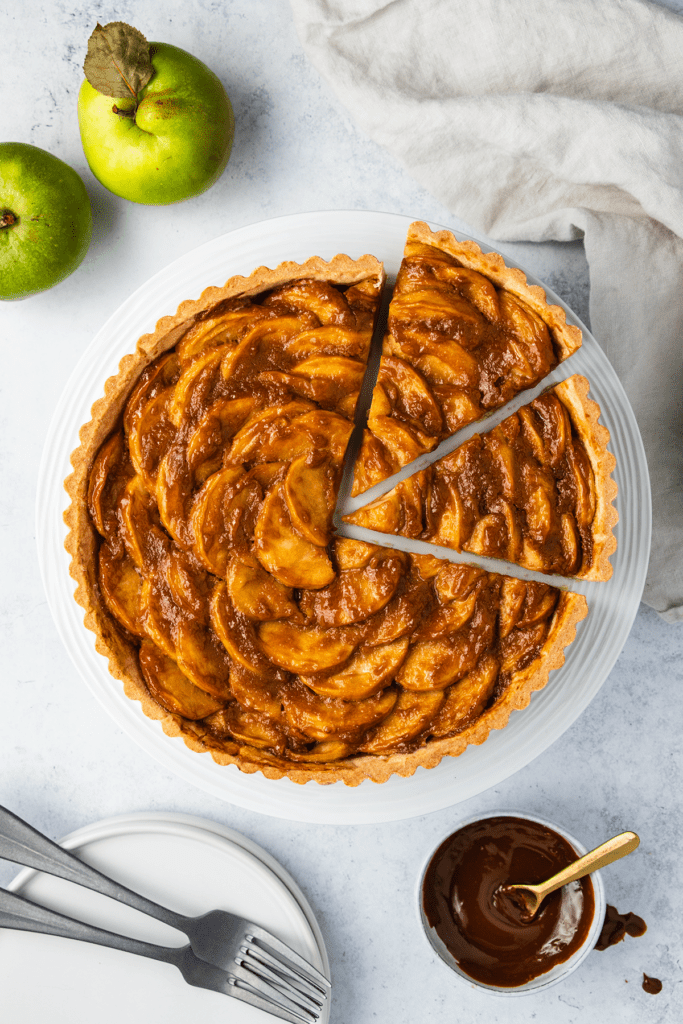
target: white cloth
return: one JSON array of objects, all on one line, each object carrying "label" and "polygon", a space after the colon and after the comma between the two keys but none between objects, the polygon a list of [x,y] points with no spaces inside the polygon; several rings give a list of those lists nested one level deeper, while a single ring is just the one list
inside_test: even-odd
[{"label": "white cloth", "polygon": [[414,177],[459,216],[492,237],[503,240],[566,240],[584,237],[591,279],[590,313],[592,329],[622,379],[639,423],[650,468],[654,519],[652,555],[643,599],[670,621],[683,620],[683,40],[683,17],[645,0],[290,0],[300,38],[309,57],[365,132],[402,161]]}]

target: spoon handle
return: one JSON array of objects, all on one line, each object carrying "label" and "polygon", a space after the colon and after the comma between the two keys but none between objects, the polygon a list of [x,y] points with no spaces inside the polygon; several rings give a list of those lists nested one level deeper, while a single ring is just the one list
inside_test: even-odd
[{"label": "spoon handle", "polygon": [[603,867],[635,850],[640,842],[638,835],[633,832],[624,832],[607,841],[577,860],[540,885],[533,887],[542,897],[567,884]]}]

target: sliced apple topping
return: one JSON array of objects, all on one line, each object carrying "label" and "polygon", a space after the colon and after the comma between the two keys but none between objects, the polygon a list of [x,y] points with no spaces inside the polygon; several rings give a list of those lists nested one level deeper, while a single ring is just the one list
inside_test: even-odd
[{"label": "sliced apple topping", "polygon": [[404,553],[389,549],[380,549],[363,568],[342,570],[330,585],[318,591],[309,588],[301,598],[300,606],[304,614],[310,615],[319,625],[332,626],[345,626],[366,620],[384,607],[391,599],[408,564],[408,558]]},{"label": "sliced apple topping", "polygon": [[99,584],[102,595],[109,610],[116,620],[122,624],[133,635],[144,636],[145,632],[140,622],[142,579],[133,561],[124,553],[122,557],[116,558],[108,544],[104,543],[100,546],[99,557]]},{"label": "sliced apple topping", "polygon": [[208,350],[200,355],[183,371],[175,387],[168,414],[171,422],[177,428],[184,424],[195,422],[207,404],[207,399],[216,385],[224,352],[222,348]]},{"label": "sliced apple topping", "polygon": [[261,749],[271,749],[279,753],[284,751],[286,743],[286,738],[284,733],[277,723],[267,716],[257,711],[241,708],[238,704],[234,703],[229,706],[226,712],[228,730],[233,738],[239,742]]},{"label": "sliced apple topping", "polygon": [[140,619],[142,627],[151,641],[171,658],[176,659],[175,632],[178,614],[164,573],[145,576],[141,590],[140,601],[141,614]]},{"label": "sliced apple topping", "polygon": [[328,697],[320,697],[314,694],[302,683],[291,685],[283,699],[284,713],[289,725],[304,735],[316,740],[323,741],[333,738],[352,740],[385,718],[395,705],[398,695],[395,689],[389,688],[374,696],[361,701],[351,702]]},{"label": "sliced apple topping", "polygon": [[324,546],[318,546],[300,535],[294,528],[286,504],[283,486],[271,488],[263,504],[254,531],[254,550],[263,567],[286,587],[322,588],[329,584],[336,576]]},{"label": "sliced apple topping", "polygon": [[127,453],[123,433],[119,431],[110,436],[101,447],[95,459],[90,473],[87,497],[88,509],[97,530],[109,542],[113,552],[118,553],[122,546],[118,531],[117,505],[134,472]]},{"label": "sliced apple topping", "polygon": [[377,386],[382,389],[389,400],[386,412],[390,412],[417,428],[423,435],[438,437],[443,427],[443,418],[439,407],[424,377],[404,360],[395,356],[384,356],[381,361],[378,376]]},{"label": "sliced apple topping", "polygon": [[178,438],[170,447],[160,463],[156,487],[156,495],[159,515],[165,528],[181,548],[187,548],[192,545],[194,538],[189,512],[192,504],[194,489],[194,478],[187,459],[187,448],[182,438]]},{"label": "sliced apple topping", "polygon": [[360,647],[345,666],[329,675],[306,675],[299,678],[319,696],[334,697],[349,701],[358,701],[374,695],[391,682],[407,653],[409,642],[408,637],[386,644],[373,647]]},{"label": "sliced apple topping", "polygon": [[193,551],[210,571],[221,577],[225,575],[229,552],[230,528],[225,516],[231,500],[236,495],[238,482],[244,480],[246,475],[242,467],[229,467],[210,476],[197,494],[192,507],[191,520],[193,536]]},{"label": "sliced apple topping", "polygon": [[288,751],[288,758],[296,762],[301,762],[317,764],[332,763],[342,759],[354,752],[354,745],[340,740],[327,740],[315,744],[310,750],[299,752],[292,750]]},{"label": "sliced apple topping", "polygon": [[402,689],[390,714],[377,726],[373,729],[368,738],[358,748],[365,753],[380,754],[400,750],[425,731],[444,700],[443,691],[410,692]]},{"label": "sliced apple topping", "polygon": [[398,534],[409,537],[420,537],[423,531],[423,507],[424,497],[427,490],[427,473],[420,472],[403,481],[386,493],[356,512],[344,517],[344,521],[369,529],[381,532]]},{"label": "sliced apple topping", "polygon": [[228,594],[225,583],[220,583],[215,589],[210,602],[211,625],[232,660],[257,677],[268,680],[282,680],[286,678],[275,666],[266,654],[251,620],[235,609]]},{"label": "sliced apple topping", "polygon": [[353,632],[345,629],[326,629],[301,626],[286,620],[277,620],[263,623],[258,627],[258,637],[263,650],[273,663],[290,672],[303,675],[335,668],[348,660],[358,645]]},{"label": "sliced apple topping", "polygon": [[548,628],[547,620],[527,627],[516,628],[501,641],[501,673],[509,674],[531,662],[541,648],[547,634]]},{"label": "sliced apple topping", "polygon": [[254,366],[281,368],[288,342],[295,338],[301,333],[302,325],[298,318],[290,316],[280,316],[272,319],[265,320],[253,327],[238,345],[224,354],[221,369],[223,378],[233,383],[252,377]]},{"label": "sliced apple topping", "polygon": [[431,588],[427,582],[412,574],[406,578],[402,579],[393,598],[382,610],[367,621],[363,630],[363,642],[365,646],[389,643],[412,634],[434,603]]},{"label": "sliced apple topping", "polygon": [[247,330],[260,320],[272,318],[273,312],[244,298],[237,308],[225,311],[219,314],[197,322],[188,330],[176,347],[177,354],[183,365],[193,361],[208,349],[228,345],[236,345]]},{"label": "sliced apple topping", "polygon": [[319,546],[326,546],[330,540],[333,510],[341,470],[326,460],[313,461],[310,454],[293,460],[284,479],[284,496],[292,524],[297,531],[307,540]]},{"label": "sliced apple topping", "polygon": [[258,560],[253,555],[245,554],[232,556],[228,564],[226,575],[227,592],[236,610],[252,620],[261,621],[284,618],[295,618],[299,616],[299,611],[292,598],[292,589],[285,586],[263,569]]},{"label": "sliced apple topping", "polygon": [[271,679],[265,679],[249,671],[237,662],[233,662],[230,673],[230,687],[235,700],[243,707],[263,713],[272,718],[279,718],[282,708],[280,694],[281,684]]},{"label": "sliced apple topping", "polygon": [[356,320],[342,292],[329,283],[313,279],[301,279],[277,289],[266,299],[266,304],[278,304],[297,311],[313,313],[322,325],[337,325],[347,328],[356,327]]},{"label": "sliced apple topping", "polygon": [[177,429],[170,421],[168,412],[174,388],[170,387],[157,394],[146,403],[132,420],[131,426],[128,432],[128,443],[131,460],[137,473],[143,480],[148,490],[155,491],[160,463],[177,434]]},{"label": "sliced apple topping", "polygon": [[310,440],[304,431],[295,431],[292,426],[302,414],[314,408],[312,403],[302,398],[254,413],[234,437],[226,459],[231,464],[280,461],[287,461],[310,450]]},{"label": "sliced apple topping", "polygon": [[144,565],[158,560],[169,549],[169,540],[157,524],[157,510],[153,495],[148,492],[141,477],[135,476],[130,480],[120,498],[118,503],[119,523],[119,534],[130,557],[138,569],[142,569]]},{"label": "sliced apple topping", "polygon": [[201,485],[209,476],[221,469],[223,452],[228,442],[253,412],[255,401],[252,396],[244,396],[231,399],[221,398],[211,406],[200,420],[187,445],[187,461],[194,480]]},{"label": "sliced apple topping", "polygon": [[445,693],[445,700],[437,712],[430,726],[430,733],[437,738],[456,733],[477,719],[483,713],[493,694],[498,676],[499,664],[496,658],[491,654],[485,654],[470,673],[452,686]]},{"label": "sliced apple topping", "polygon": [[164,708],[170,712],[191,720],[200,720],[218,711],[224,706],[224,702],[212,696],[193,684],[172,659],[160,651],[154,643],[143,641],[139,653],[139,660],[145,682],[152,697]]},{"label": "sliced apple topping", "polygon": [[287,353],[292,359],[294,363],[299,363],[308,357],[335,356],[352,359],[357,358],[365,361],[369,349],[370,339],[368,332],[349,330],[336,325],[309,328],[303,331],[287,345]]}]

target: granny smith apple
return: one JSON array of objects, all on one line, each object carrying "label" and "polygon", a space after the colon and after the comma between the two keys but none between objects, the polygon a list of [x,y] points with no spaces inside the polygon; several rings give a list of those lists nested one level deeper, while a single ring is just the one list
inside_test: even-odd
[{"label": "granny smith apple", "polygon": [[20,299],[50,288],[71,274],[81,263],[88,249],[92,232],[92,215],[88,195],[82,180],[70,166],[43,149],[24,143],[0,142],[0,300]]},{"label": "granny smith apple", "polygon": [[149,43],[149,52],[153,73],[147,84],[127,98],[105,95],[85,80],[81,88],[78,101],[78,115],[83,148],[92,172],[104,186],[118,196],[142,204],[165,204],[178,202],[200,194],[216,182],[227,164],[234,136],[234,118],[231,103],[218,77],[200,61],[182,49],[163,43]]}]

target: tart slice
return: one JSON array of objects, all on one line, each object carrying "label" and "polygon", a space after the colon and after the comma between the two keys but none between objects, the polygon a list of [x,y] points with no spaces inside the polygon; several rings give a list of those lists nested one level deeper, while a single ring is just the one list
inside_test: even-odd
[{"label": "tart slice", "polygon": [[527,284],[523,271],[506,266],[500,254],[483,252],[473,241],[459,242],[449,231],[432,232],[424,222],[411,224],[389,311],[388,329],[364,438],[354,473],[353,495],[359,494],[397,472],[404,465],[432,449],[457,430],[505,404],[518,393],[537,384],[557,365],[581,346],[581,330],[566,323],[564,310],[547,302],[542,287]]},{"label": "tart slice", "polygon": [[617,462],[607,448],[609,433],[598,421],[600,409],[588,396],[589,383],[578,374],[550,389],[487,433],[476,435],[426,469],[398,483],[392,490],[344,519],[350,523],[370,529],[420,539],[461,551],[505,559],[529,569],[590,580],[609,580],[612,570],[609,560],[617,545],[612,530],[619,517],[612,503],[618,489],[610,476]]}]

